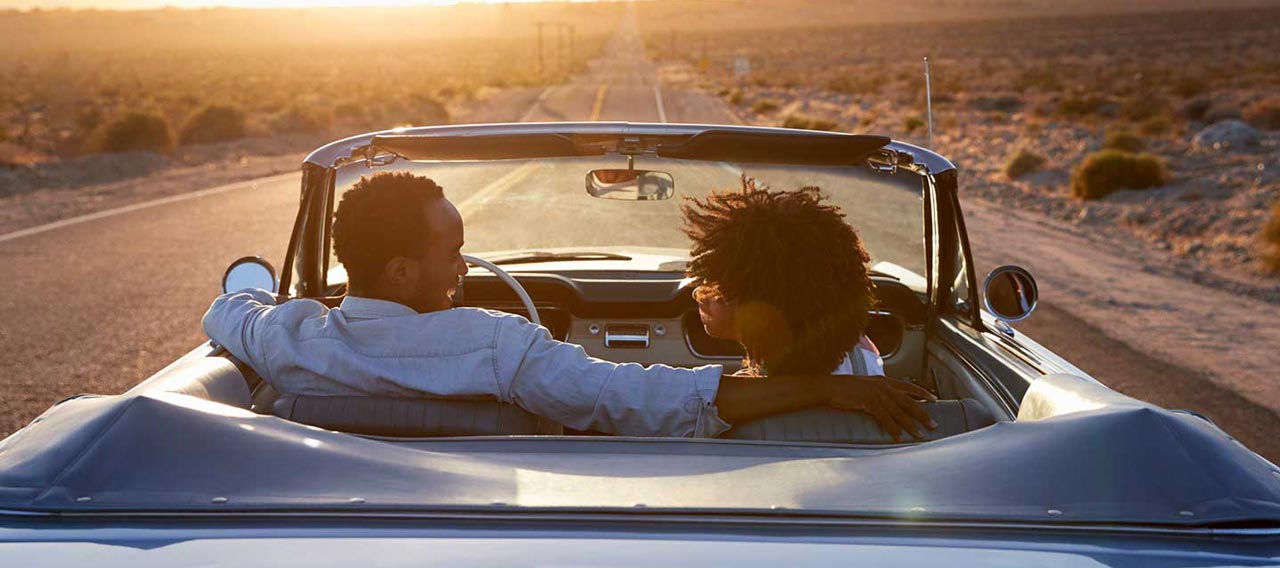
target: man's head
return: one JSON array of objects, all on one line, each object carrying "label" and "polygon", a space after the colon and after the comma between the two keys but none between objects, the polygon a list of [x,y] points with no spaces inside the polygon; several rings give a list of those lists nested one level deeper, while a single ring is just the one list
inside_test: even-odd
[{"label": "man's head", "polygon": [[335,214],[333,232],[335,254],[348,272],[350,294],[393,301],[409,306],[422,313],[450,308],[450,298],[459,278],[468,272],[461,255],[464,238],[462,219],[456,209],[444,196],[442,188],[430,179],[404,172],[378,174],[360,180],[344,194]]},{"label": "man's head", "polygon": [[839,207],[825,202],[818,187],[806,187],[796,191],[772,191],[745,180],[743,191],[718,192],[684,207],[685,231],[693,242],[688,273],[700,284],[695,293],[706,330],[711,335],[741,342],[755,360],[749,363],[767,365],[770,372],[830,373],[862,337],[873,301],[868,268],[869,257],[856,231],[846,223]]}]

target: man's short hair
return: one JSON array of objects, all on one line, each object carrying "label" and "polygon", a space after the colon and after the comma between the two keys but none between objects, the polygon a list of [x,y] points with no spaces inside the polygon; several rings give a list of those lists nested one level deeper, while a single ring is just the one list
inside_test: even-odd
[{"label": "man's short hair", "polygon": [[431,179],[406,172],[382,172],[359,180],[342,197],[334,216],[333,245],[336,258],[345,266],[351,285],[366,286],[375,284],[388,263],[396,257],[416,257],[421,255],[430,233],[424,212],[427,204],[434,200],[443,198],[443,189]]},{"label": "man's short hair", "polygon": [[[874,301],[868,267],[869,257],[856,230],[847,223],[839,207],[827,202],[818,187],[805,187],[795,191],[772,191],[767,188],[756,189],[753,180],[745,180],[742,191],[717,192],[683,206],[686,233],[693,242],[688,274],[715,294],[739,304],[735,316],[741,340],[750,352],[764,355],[769,373],[831,373],[862,338]],[[760,362],[747,361],[748,366],[757,366]]]}]

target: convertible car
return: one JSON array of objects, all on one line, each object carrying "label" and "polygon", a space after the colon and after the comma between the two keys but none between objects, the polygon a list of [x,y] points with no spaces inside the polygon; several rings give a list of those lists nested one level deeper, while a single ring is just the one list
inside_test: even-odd
[{"label": "convertible car", "polygon": [[748,127],[598,122],[449,126],[379,132],[332,142],[305,159],[297,217],[280,271],[254,256],[235,261],[224,275],[224,289],[269,288],[284,301],[313,300],[336,306],[346,290],[346,273],[329,248],[334,205],[359,178],[383,171],[411,171],[435,178],[466,219],[469,272],[454,301],[521,314],[593,356],[620,362],[738,368],[741,347],[705,334],[685,271],[690,243],[681,231],[681,198],[741,187],[744,174],[776,190],[818,185],[858,228],[870,254],[877,300],[868,330],[892,379],[914,381],[940,398],[926,407],[939,426],[923,440],[895,441],[864,413],[816,407],[736,425],[717,439],[622,437],[569,429],[515,406],[481,398],[314,397],[282,394],[218,345],[205,343],[122,395],[70,397],[0,443],[0,565],[587,565],[1150,566],[1280,565],[1280,470],[1196,413],[1161,408],[1114,392],[1012,327],[1035,308],[1039,290],[1029,272],[1009,265],[978,278],[960,209],[957,167],[933,151],[878,136]]}]

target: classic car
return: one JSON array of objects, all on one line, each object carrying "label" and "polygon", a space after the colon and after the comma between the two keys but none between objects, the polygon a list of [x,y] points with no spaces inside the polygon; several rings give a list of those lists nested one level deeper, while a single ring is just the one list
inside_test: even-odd
[{"label": "classic car", "polygon": [[253,256],[234,262],[223,276],[224,289],[268,288],[287,301],[311,299],[335,306],[346,290],[346,274],[329,245],[335,203],[359,178],[381,171],[418,171],[440,182],[465,218],[471,271],[460,285],[457,303],[519,313],[596,357],[620,362],[736,368],[744,355],[737,344],[709,337],[700,323],[687,274],[688,240],[681,231],[680,198],[739,187],[743,174],[779,190],[818,185],[860,231],[871,256],[877,299],[867,332],[881,352],[889,378],[913,381],[939,397],[926,407],[939,426],[922,440],[896,441],[866,414],[819,407],[762,418],[712,439],[630,437],[571,430],[512,405],[476,398],[317,397],[282,394],[216,344],[205,343],[122,395],[69,397],[0,443],[0,564],[6,565],[571,565],[924,565],[1203,566],[1280,564],[1280,470],[1196,413],[1160,408],[1113,391],[1010,325],[1031,314],[1040,293],[1030,273],[1009,265],[978,278],[965,229],[955,165],[930,150],[880,136],[734,126],[594,122],[443,126],[372,133],[336,141],[313,152],[302,166],[302,188],[286,257],[280,270]]}]

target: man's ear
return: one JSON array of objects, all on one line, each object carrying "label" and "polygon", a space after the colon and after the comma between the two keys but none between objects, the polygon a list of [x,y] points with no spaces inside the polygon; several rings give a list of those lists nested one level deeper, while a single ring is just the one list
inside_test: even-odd
[{"label": "man's ear", "polygon": [[405,257],[393,257],[384,268],[383,277],[386,282],[393,285],[401,285],[407,283],[412,279],[414,267],[412,261]]}]

